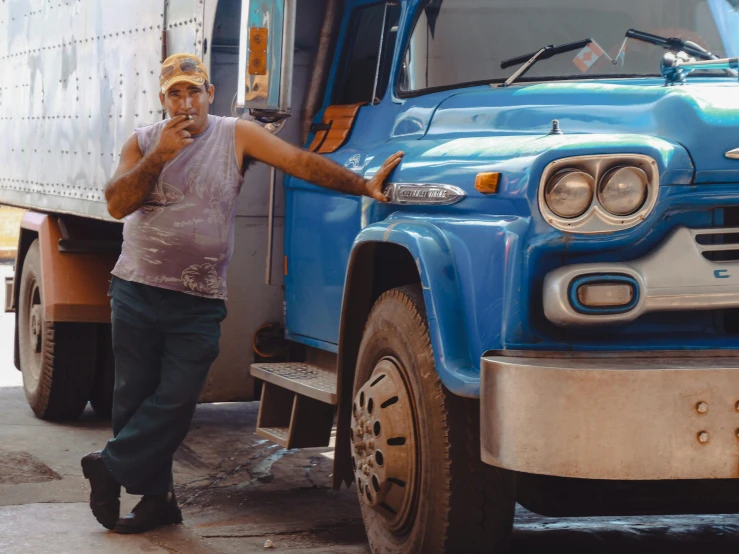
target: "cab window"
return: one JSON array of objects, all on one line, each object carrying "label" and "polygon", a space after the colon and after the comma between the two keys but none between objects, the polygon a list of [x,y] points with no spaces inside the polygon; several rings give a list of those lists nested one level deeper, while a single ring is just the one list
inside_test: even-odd
[{"label": "cab window", "polygon": [[340,62],[331,103],[336,104],[376,103],[384,96],[389,79],[390,67],[396,39],[400,8],[399,4],[389,3],[381,3],[357,8],[352,14],[347,35],[347,44]]}]

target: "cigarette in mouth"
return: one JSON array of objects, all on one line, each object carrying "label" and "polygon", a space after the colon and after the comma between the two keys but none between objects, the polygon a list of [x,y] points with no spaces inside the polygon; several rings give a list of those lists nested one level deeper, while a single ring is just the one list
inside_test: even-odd
[{"label": "cigarette in mouth", "polygon": [[188,115],[186,116],[188,120],[193,120],[193,116],[192,115]]}]

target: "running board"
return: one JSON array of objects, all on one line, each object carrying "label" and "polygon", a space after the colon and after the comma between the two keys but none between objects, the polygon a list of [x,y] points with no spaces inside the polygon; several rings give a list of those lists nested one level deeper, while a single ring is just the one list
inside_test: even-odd
[{"label": "running board", "polygon": [[261,397],[256,433],[288,449],[297,448],[324,447],[329,445],[337,400],[337,373],[312,364],[291,362],[293,363],[260,363],[251,365],[251,375],[264,381]]}]

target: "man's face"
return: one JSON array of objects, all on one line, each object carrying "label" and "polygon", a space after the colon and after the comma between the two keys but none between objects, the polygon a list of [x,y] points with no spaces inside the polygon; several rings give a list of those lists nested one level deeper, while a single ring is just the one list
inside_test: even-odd
[{"label": "man's face", "polygon": [[193,117],[193,122],[187,130],[192,134],[198,134],[204,131],[207,126],[207,118],[209,105],[213,103],[215,88],[211,83],[207,90],[204,85],[196,85],[182,82],[173,84],[164,94],[159,94],[162,105],[171,118],[180,115],[189,115]]}]

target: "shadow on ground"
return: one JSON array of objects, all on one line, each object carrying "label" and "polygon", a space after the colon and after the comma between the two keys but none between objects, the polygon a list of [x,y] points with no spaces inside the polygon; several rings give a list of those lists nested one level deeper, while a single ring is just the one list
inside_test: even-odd
[{"label": "shadow on ground", "polygon": [[637,517],[613,518],[545,518],[519,508],[517,521],[513,536],[511,554],[537,554],[547,552],[566,552],[570,554],[668,554],[726,554],[739,552],[739,518],[734,515]]}]

